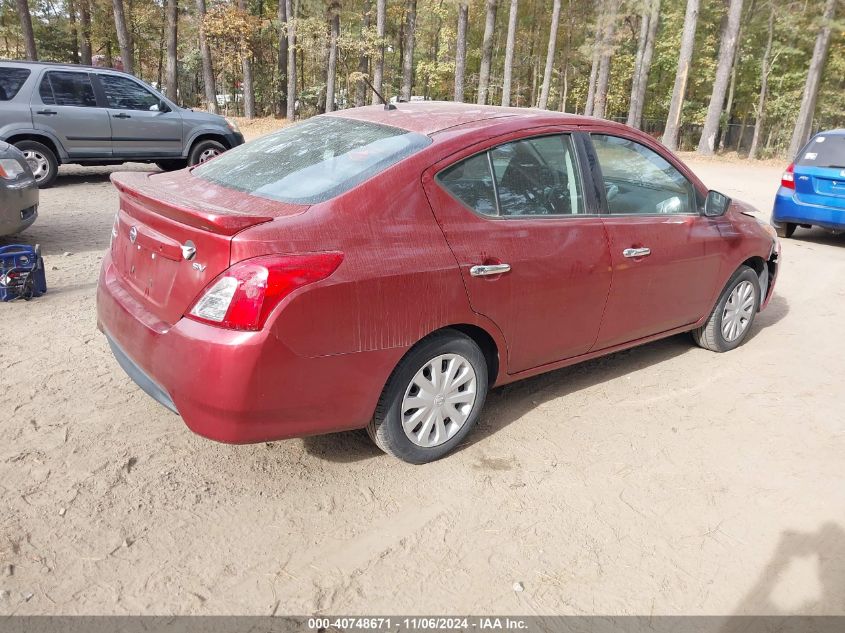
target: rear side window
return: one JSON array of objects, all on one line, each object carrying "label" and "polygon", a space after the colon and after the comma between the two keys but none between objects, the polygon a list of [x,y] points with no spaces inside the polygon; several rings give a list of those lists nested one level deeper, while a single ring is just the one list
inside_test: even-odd
[{"label": "rear side window", "polygon": [[87,107],[97,107],[96,100],[90,78],[88,73],[51,71],[45,74],[39,87],[39,92],[43,103],[49,105]]},{"label": "rear side window", "polygon": [[15,97],[23,85],[30,74],[30,69],[0,67],[0,101],[8,101]]},{"label": "rear side window", "polygon": [[195,176],[232,189],[279,201],[303,204],[312,204],[324,201],[343,193],[430,144],[431,140],[426,136],[387,126],[342,118],[318,116],[238,147],[193,170]]},{"label": "rear side window", "polygon": [[441,185],[460,201],[473,210],[483,215],[492,216],[498,215],[498,210],[488,154],[484,152],[457,163],[438,174],[437,178]]},{"label": "rear side window", "polygon": [[521,140],[501,145],[452,165],[438,174],[437,179],[442,186],[466,206],[480,214],[490,216],[555,216],[585,213],[576,153],[569,135],[551,135]]},{"label": "rear side window", "polygon": [[838,134],[830,135],[820,134],[814,138],[806,147],[796,161],[796,165],[807,166],[812,166],[826,168],[836,168],[845,169],[845,135]]}]

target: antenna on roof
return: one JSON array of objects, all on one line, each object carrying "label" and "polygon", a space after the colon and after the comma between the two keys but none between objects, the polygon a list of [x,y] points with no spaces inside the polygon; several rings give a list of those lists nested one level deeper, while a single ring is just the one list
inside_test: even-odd
[{"label": "antenna on roof", "polygon": [[361,74],[360,77],[369,87],[374,92],[384,105],[384,109],[389,111],[392,110],[397,110],[396,105],[388,102],[378,90],[376,90],[374,86],[364,74]]}]

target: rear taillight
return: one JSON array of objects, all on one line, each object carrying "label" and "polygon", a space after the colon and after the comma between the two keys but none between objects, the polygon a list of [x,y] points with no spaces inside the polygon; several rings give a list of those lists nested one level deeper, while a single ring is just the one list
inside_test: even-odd
[{"label": "rear taillight", "polygon": [[287,296],[300,287],[325,279],[337,269],[343,258],[342,253],[331,252],[286,256],[263,256],[239,262],[218,276],[203,292],[193,305],[186,316],[195,320],[235,330],[258,330],[262,328],[272,310]]},{"label": "rear taillight", "polygon": [[794,164],[791,164],[783,174],[781,182],[781,186],[791,189],[795,189],[794,174]]}]

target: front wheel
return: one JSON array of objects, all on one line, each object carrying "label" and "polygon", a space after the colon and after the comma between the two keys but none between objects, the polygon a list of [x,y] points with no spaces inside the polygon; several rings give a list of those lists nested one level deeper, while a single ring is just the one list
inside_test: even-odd
[{"label": "front wheel", "polygon": [[188,163],[191,166],[201,164],[216,157],[226,151],[225,146],[218,141],[210,140],[203,140],[196,143],[192,148],[189,156]]},{"label": "front wheel", "polygon": [[167,160],[162,160],[155,163],[157,167],[163,171],[173,171],[177,170],[182,169],[187,166],[187,161],[180,159],[169,159]]},{"label": "front wheel", "polygon": [[797,225],[793,223],[778,223],[774,224],[776,233],[779,237],[784,238],[791,238],[795,231]]},{"label": "front wheel", "polygon": [[717,352],[725,352],[735,349],[747,338],[760,304],[761,297],[760,282],[756,272],[748,266],[741,266],[734,274],[726,286],[707,322],[701,327],[691,332],[695,341],[701,347]]},{"label": "front wheel", "polygon": [[444,330],[424,339],[402,359],[385,386],[374,416],[367,429],[370,436],[379,448],[404,461],[415,464],[422,464],[436,460],[453,450],[469,432],[477,420],[484,403],[488,386],[488,372],[486,360],[480,348],[472,339],[454,330]]}]

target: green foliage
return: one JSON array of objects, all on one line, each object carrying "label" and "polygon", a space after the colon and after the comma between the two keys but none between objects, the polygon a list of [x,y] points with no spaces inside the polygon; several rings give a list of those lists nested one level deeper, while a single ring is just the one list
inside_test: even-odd
[{"label": "green foliage", "polygon": [[[762,150],[770,155],[785,149],[798,111],[824,0],[745,0],[731,107],[722,119],[736,137],[739,128],[748,142],[760,89],[760,62],[766,44],[770,2],[778,3]],[[236,112],[240,103],[241,62],[247,55],[253,62],[258,113],[275,113],[285,88],[281,81],[277,47],[289,24],[278,22],[277,0],[248,0],[246,12],[233,0],[208,0],[205,20],[197,19],[195,0],[181,0],[179,31],[180,99],[188,105],[199,105],[202,86],[198,36],[202,28],[212,49],[219,93],[232,95],[226,109]],[[375,0],[345,0],[341,5],[335,102],[341,107],[351,106],[363,77],[373,78],[373,61],[385,50],[384,95],[389,97],[399,93],[404,47],[406,0],[388,1],[385,40],[378,39],[375,23]],[[73,63],[79,59],[81,2],[90,6],[92,49],[106,63],[119,56],[111,0],[28,0],[40,58]],[[413,94],[435,99],[450,99],[454,89],[458,0],[418,0],[415,36]],[[567,111],[582,111],[586,102],[597,19],[596,8],[601,3],[584,0],[563,0],[548,107],[559,108],[565,92]],[[299,116],[314,114],[324,108],[329,37],[329,2],[325,0],[295,0],[297,41]],[[552,0],[519,0],[511,103],[526,107],[537,103],[545,60]],[[644,112],[647,127],[660,129],[669,109],[687,0],[663,0]],[[702,122],[710,99],[726,5],[723,0],[702,0],[693,60],[681,116],[688,130]],[[163,0],[124,0],[134,42],[136,73],[143,79],[160,86],[165,64],[165,18]],[[644,0],[623,0],[616,24],[608,99],[608,117],[626,118]],[[816,127],[845,126],[845,14],[834,24],[830,50],[816,112]],[[475,100],[486,0],[469,0],[465,100]],[[15,0],[0,0],[0,57],[23,58],[24,49]],[[489,103],[500,102],[509,1],[500,0],[495,31]]]}]

